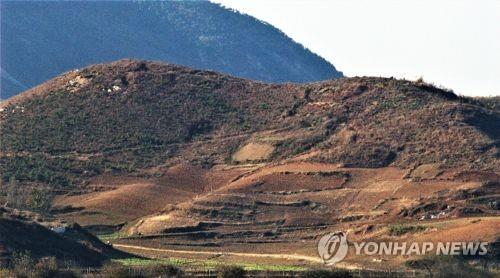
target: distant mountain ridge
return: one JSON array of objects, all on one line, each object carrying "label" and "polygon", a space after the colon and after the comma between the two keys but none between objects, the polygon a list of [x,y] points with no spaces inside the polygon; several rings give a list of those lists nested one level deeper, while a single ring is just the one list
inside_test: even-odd
[{"label": "distant mountain ridge", "polygon": [[228,73],[236,76],[268,82],[306,82],[337,78],[343,76],[332,64],[298,44],[274,27],[249,16],[222,7],[208,1],[98,1],[79,1],[75,2],[59,1],[1,1],[1,35],[1,61],[2,77],[1,99],[5,99],[69,70],[95,63],[111,61],[122,58],[134,58],[158,60]]}]

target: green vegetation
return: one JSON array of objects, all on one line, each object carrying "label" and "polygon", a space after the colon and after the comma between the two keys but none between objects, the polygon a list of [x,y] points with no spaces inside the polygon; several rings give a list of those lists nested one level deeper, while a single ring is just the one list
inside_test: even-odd
[{"label": "green vegetation", "polygon": [[304,272],[301,276],[301,277],[306,278],[346,278],[353,277],[353,275],[349,272],[350,271],[337,269],[333,270],[319,269],[317,270],[311,270]]},{"label": "green vegetation", "polygon": [[397,225],[390,225],[389,228],[389,234],[392,236],[400,236],[409,233],[417,233],[423,231],[424,231],[428,228],[426,226],[418,225],[417,225],[395,224]]},{"label": "green vegetation", "polygon": [[474,99],[482,103],[486,108],[500,112],[500,97],[498,96],[496,97],[481,97]]},{"label": "green vegetation", "polygon": [[217,277],[220,278],[239,278],[244,277],[246,276],[246,272],[244,268],[239,266],[229,265],[222,265],[217,268]]},{"label": "green vegetation", "polygon": [[288,271],[303,271],[307,269],[306,267],[289,265],[274,265],[256,264],[247,263],[243,264],[236,264],[244,268],[245,270],[250,271],[276,271],[278,272],[283,271],[287,272]]},{"label": "green vegetation", "polygon": [[115,240],[127,237],[128,236],[124,233],[120,232],[114,232],[116,233],[104,234],[97,235],[97,236],[100,240],[104,242],[109,241]]},{"label": "green vegetation", "polygon": [[[226,264],[222,261],[212,260],[200,260],[177,258],[150,259],[138,258],[127,258],[125,259],[114,259],[113,262],[121,264],[125,266],[148,266],[160,264],[161,265],[170,265],[180,267],[187,267],[203,269],[208,269],[215,270],[222,266]],[[289,265],[270,265],[264,264],[244,263],[242,264],[234,264],[234,266],[240,267],[247,271],[303,271],[307,269],[305,267]]]},{"label": "green vegetation", "polygon": [[184,276],[182,271],[180,268],[170,265],[157,264],[153,265],[148,265],[137,267],[130,267],[124,266],[120,264],[114,263],[109,263],[103,266],[99,274],[106,278],[141,278],[154,277],[165,278],[182,277]]},{"label": "green vegetation", "polygon": [[49,212],[53,198],[53,194],[50,188],[46,186],[26,186],[22,187],[18,186],[18,182],[11,176],[8,183],[0,183],[0,201],[1,203],[10,207],[24,210],[28,210],[44,214]]},{"label": "green vegetation", "polygon": [[113,259],[112,261],[116,263],[118,263],[125,266],[147,266],[159,264],[164,265],[168,265],[183,266],[191,264],[191,260],[178,259],[172,258],[158,259],[136,258],[126,258],[124,259]]},{"label": "green vegetation", "polygon": [[269,109],[269,105],[266,103],[261,103],[259,107],[264,110]]},{"label": "green vegetation", "polygon": [[74,172],[80,171],[79,169],[84,167],[73,160],[57,158],[51,159],[39,154],[36,154],[32,156],[16,156],[0,157],[0,165],[2,169],[1,177],[3,182],[15,180],[23,182],[24,181],[39,182],[49,184],[58,187],[65,187],[71,185],[71,181],[70,178],[75,177]]}]

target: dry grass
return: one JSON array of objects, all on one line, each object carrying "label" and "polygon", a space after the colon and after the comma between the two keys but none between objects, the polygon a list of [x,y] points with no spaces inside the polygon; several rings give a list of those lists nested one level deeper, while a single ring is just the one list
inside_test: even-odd
[{"label": "dry grass", "polygon": [[269,144],[259,143],[249,143],[238,150],[233,156],[233,160],[238,162],[255,161],[264,160],[270,157],[270,156],[274,150],[273,146]]}]

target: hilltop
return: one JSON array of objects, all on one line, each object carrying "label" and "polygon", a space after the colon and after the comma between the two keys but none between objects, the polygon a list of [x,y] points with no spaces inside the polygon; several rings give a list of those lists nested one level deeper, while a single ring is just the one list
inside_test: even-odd
[{"label": "hilltop", "polygon": [[[241,255],[220,255],[223,260],[254,253],[271,254],[277,250],[305,256],[312,263],[317,263],[315,241],[329,230],[345,230],[352,240],[378,240],[388,238],[407,241],[472,240],[494,242],[497,238],[500,167],[498,148],[500,116],[490,100],[465,98],[421,81],[415,82],[390,78],[357,77],[302,84],[267,84],[218,73],[158,62],[131,60],[121,60],[107,64],[100,64],[69,72],[1,103],[1,160],[2,186],[9,188],[49,188],[54,194],[52,212],[63,218],[94,229],[121,230],[116,241],[124,250],[143,254],[180,255],[171,250],[183,249],[188,257],[201,250],[217,255],[224,249]],[[345,262],[381,268],[369,258],[351,257]],[[399,265],[406,259],[390,257],[384,267]]]},{"label": "hilltop", "polygon": [[203,69],[217,70],[241,77],[270,82],[303,82],[337,78],[343,75],[332,64],[295,42],[275,27],[251,17],[206,1],[8,1],[1,1],[2,15],[1,19],[2,33],[1,47],[2,51],[1,73],[2,85],[0,98],[5,99],[43,82],[71,69],[83,67],[90,64],[106,62],[128,57],[167,61]]}]

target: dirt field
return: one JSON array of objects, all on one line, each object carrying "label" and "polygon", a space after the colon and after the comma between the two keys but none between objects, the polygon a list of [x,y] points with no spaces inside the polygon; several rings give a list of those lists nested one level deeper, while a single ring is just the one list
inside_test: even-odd
[{"label": "dirt field", "polygon": [[[346,168],[341,165],[292,161],[280,164],[262,164],[234,166],[220,165],[209,170],[179,165],[169,168],[163,177],[152,180],[124,180],[119,184],[113,179],[96,179],[95,185],[100,184],[103,191],[61,198],[59,203],[85,207],[84,211],[62,215],[90,224],[103,223],[102,217],[125,223],[118,236],[112,240],[117,248],[133,253],[155,257],[171,257],[189,259],[208,259],[225,260],[237,263],[272,263],[309,266],[322,265],[316,250],[316,243],[322,235],[332,231],[345,231],[350,241],[381,241],[385,240],[413,242],[470,241],[496,241],[500,224],[498,213],[483,202],[464,202],[463,196],[473,193],[480,199],[489,200],[498,196],[497,187],[488,187],[484,177],[470,176],[464,180],[464,172],[447,170],[436,174],[435,170],[406,170],[390,167],[376,169]],[[341,266],[350,268],[401,269],[406,257],[356,256],[351,252]],[[420,230],[395,236],[390,234],[390,228],[396,226],[418,226]],[[98,219],[87,213],[91,209],[101,212]],[[135,200],[129,196],[140,196]],[[107,181],[116,183],[105,185]]]}]

